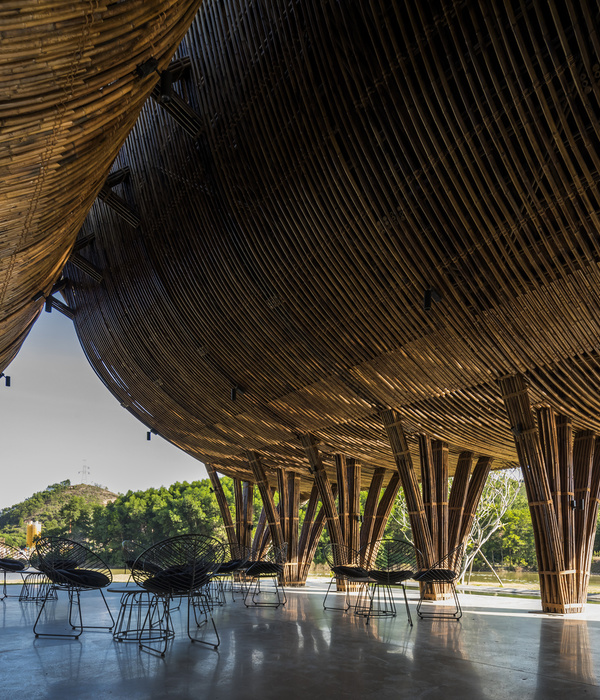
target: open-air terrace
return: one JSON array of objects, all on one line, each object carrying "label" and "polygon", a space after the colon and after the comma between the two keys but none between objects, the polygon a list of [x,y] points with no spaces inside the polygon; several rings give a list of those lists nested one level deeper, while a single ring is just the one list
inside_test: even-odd
[{"label": "open-air terrace", "polygon": [[[151,699],[156,698],[264,699],[277,698],[357,698],[362,697],[464,700],[582,698],[600,698],[600,605],[589,603],[584,614],[565,617],[540,613],[540,599],[460,593],[464,615],[460,621],[416,619],[416,588],[409,588],[409,602],[415,625],[409,626],[399,588],[397,592],[398,617],[374,619],[368,624],[353,614],[322,609],[327,579],[309,579],[306,587],[287,590],[288,603],[282,608],[246,608],[239,596],[213,611],[221,642],[217,651],[190,643],[185,634],[185,606],[172,615],[177,633],[163,658],[139,650],[136,642],[115,642],[110,632],[85,630],[79,639],[35,638],[32,630],[39,605],[10,597],[0,604],[1,635],[0,698],[14,697],[14,688],[25,689],[40,700],[103,698]],[[82,595],[85,623],[107,625],[108,617],[97,591]],[[49,604],[47,628],[59,630],[66,617],[66,595],[60,592],[58,602]],[[107,599],[115,617],[119,607],[120,595],[108,592]],[[9,593],[18,592],[17,586],[9,586]]]}]

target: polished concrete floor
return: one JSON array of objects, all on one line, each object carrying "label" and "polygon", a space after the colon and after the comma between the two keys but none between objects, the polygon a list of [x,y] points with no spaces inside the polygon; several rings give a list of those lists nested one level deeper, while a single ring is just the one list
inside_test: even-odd
[{"label": "polished concrete floor", "polygon": [[[314,580],[304,589],[289,590],[286,608],[245,608],[239,598],[214,612],[222,643],[217,651],[190,643],[180,627],[186,621],[183,611],[173,614],[179,632],[163,658],[139,650],[136,643],[116,643],[108,631],[85,631],[77,641],[54,638],[34,638],[32,628],[39,606],[9,598],[0,603],[0,698],[83,699],[123,698],[129,700],[163,698],[240,700],[369,698],[454,699],[505,699],[600,698],[600,605],[589,605],[585,614],[569,619],[540,614],[540,600],[461,594],[465,614],[460,622],[416,620],[416,590],[408,592],[415,627],[409,627],[403,605],[398,607],[398,616],[365,622],[352,614],[322,610],[324,583]],[[82,596],[85,623],[104,624],[108,616],[96,591]],[[46,624],[59,624],[66,611],[63,592],[58,602],[50,604]],[[106,594],[112,610],[118,612],[119,595]]]}]

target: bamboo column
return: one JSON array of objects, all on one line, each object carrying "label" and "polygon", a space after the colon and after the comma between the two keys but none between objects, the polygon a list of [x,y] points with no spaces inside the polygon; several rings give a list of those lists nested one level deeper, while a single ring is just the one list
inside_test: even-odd
[{"label": "bamboo column", "polygon": [[256,480],[256,484],[259,490],[263,503],[266,518],[269,528],[270,536],[275,546],[281,550],[284,540],[279,516],[265,470],[259,454],[253,451],[247,451],[246,455],[250,467]]},{"label": "bamboo column", "polygon": [[317,507],[320,501],[319,492],[316,483],[314,483],[308,501],[301,533],[299,541],[298,570],[298,582],[305,582],[317,548],[325,523],[325,513],[323,507],[317,512]]},{"label": "bamboo column", "polygon": [[243,514],[243,521],[245,526],[241,534],[240,543],[244,548],[250,548],[251,543],[254,509],[253,505],[254,489],[254,484],[251,482],[244,482],[242,502]]},{"label": "bamboo column", "polygon": [[361,518],[360,509],[360,499],[362,472],[361,466],[355,459],[347,458],[347,489],[349,496],[348,501],[349,505],[348,512],[348,529],[345,535],[345,542],[347,546],[353,550],[358,550],[360,546]]},{"label": "bamboo column", "polygon": [[237,542],[241,544],[241,542],[244,536],[244,523],[243,516],[244,518],[243,497],[243,487],[241,479],[233,478],[234,494],[235,512],[236,538]]},{"label": "bamboo column", "polygon": [[423,557],[425,566],[431,565],[436,561],[430,529],[417,476],[413,467],[412,460],[401,419],[392,408],[381,412],[381,418],[387,433],[396,465],[405,495],[415,545]]},{"label": "bamboo column", "polygon": [[206,463],[205,465],[221,514],[226,532],[227,540],[231,550],[239,545],[239,540],[230,510],[221,484],[216,471],[213,465]]},{"label": "bamboo column", "polygon": [[283,469],[278,469],[279,495],[279,516],[282,527],[283,541],[287,543],[287,554],[285,578],[286,584],[303,585],[305,580],[299,581],[299,520],[300,498],[300,476],[294,472],[285,473]]},{"label": "bamboo column", "polygon": [[377,544],[382,537],[390,515],[399,487],[399,477],[397,473],[393,473],[383,493],[380,498],[385,470],[376,469],[370,485],[365,506],[365,514],[360,533],[361,557],[361,565],[369,567],[377,555]]},{"label": "bamboo column", "polygon": [[[471,476],[473,453],[465,451],[459,455],[454,479],[449,495],[449,449],[446,442],[435,440],[424,434],[418,435],[422,485],[420,489],[400,417],[392,409],[382,412],[381,417],[388,435],[398,470],[398,477],[402,484],[405,493],[415,546],[422,553],[422,566],[431,566],[466,540],[492,463],[491,457],[480,457]],[[452,594],[450,586],[442,584],[431,584],[421,583],[421,589],[425,598],[433,600],[445,599]]]},{"label": "bamboo column", "polygon": [[336,454],[334,457],[336,467],[336,471],[338,490],[338,517],[340,522],[340,526],[343,540],[347,539],[350,526],[350,516],[349,511],[350,507],[349,500],[350,497],[348,485],[348,469],[347,460],[345,455]]},{"label": "bamboo column", "polygon": [[600,482],[600,460],[598,440],[591,431],[583,430],[574,435],[570,418],[555,415],[552,408],[544,407],[537,410],[537,428],[524,377],[517,375],[500,379],[499,385],[510,422],[523,473],[533,525],[538,564],[543,611],[565,614],[581,612],[585,607],[597,513]]},{"label": "bamboo column", "polygon": [[302,434],[300,439],[313,473],[322,504],[331,542],[340,545],[344,543],[340,521],[336,507],[332,488],[320,456],[316,439],[311,434]]},{"label": "bamboo column", "polygon": [[219,508],[224,524],[231,557],[235,559],[242,555],[241,553],[251,547],[251,542],[253,522],[253,483],[243,482],[238,479],[233,479],[234,487],[235,517],[234,521],[220,481],[213,465],[206,464],[207,471]]},{"label": "bamboo column", "polygon": [[368,563],[369,559],[367,549],[369,544],[374,543],[374,529],[377,510],[377,506],[379,502],[379,497],[383,482],[386,470],[382,468],[375,468],[365,503],[362,525],[360,531],[360,549],[365,559],[364,564]]}]

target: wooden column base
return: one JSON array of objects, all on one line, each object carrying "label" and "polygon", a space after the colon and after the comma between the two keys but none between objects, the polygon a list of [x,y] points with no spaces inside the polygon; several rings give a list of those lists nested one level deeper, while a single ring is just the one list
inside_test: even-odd
[{"label": "wooden column base", "polygon": [[561,604],[543,602],[542,605],[543,612],[566,615],[567,614],[574,614],[584,612],[585,608],[585,605],[581,603]]},{"label": "wooden column base", "polygon": [[451,586],[447,584],[434,584],[424,583],[420,583],[421,596],[424,600],[441,601],[453,598],[453,594]]}]

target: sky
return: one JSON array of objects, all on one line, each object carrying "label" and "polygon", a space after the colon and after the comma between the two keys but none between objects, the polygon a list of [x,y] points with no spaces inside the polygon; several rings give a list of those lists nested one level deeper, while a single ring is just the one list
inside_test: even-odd
[{"label": "sky", "polygon": [[149,442],[146,437],[147,428],[120,405],[100,381],[87,361],[77,338],[72,321],[55,310],[50,313],[42,312],[17,356],[4,372],[11,377],[11,386],[6,388],[4,379],[0,379],[0,509],[13,505],[54,483],[68,479],[73,483],[99,484],[117,493],[170,485],[177,481],[192,481],[208,477],[204,465],[158,436],[153,435]]}]

